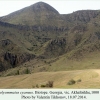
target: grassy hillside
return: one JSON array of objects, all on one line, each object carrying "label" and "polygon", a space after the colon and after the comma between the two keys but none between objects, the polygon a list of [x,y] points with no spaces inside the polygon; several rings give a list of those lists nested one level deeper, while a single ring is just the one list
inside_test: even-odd
[{"label": "grassy hillside", "polygon": [[[1,36],[0,34],[1,43],[0,47],[1,49],[1,57],[0,61],[1,65],[1,71],[5,70],[9,68],[21,66],[21,67],[25,67],[22,64],[26,62],[27,62],[28,66],[32,67],[32,64],[37,67],[38,66],[42,66],[37,69],[37,68],[32,69],[33,72],[38,71],[42,69],[43,71],[64,70],[80,69],[91,68],[99,68],[99,63],[98,59],[99,59],[98,55],[100,55],[99,50],[100,52],[100,37],[99,33],[100,29],[99,28],[99,23],[98,26],[96,26],[91,22],[90,21],[87,25],[83,25],[85,24],[75,26],[70,30],[69,31],[64,29],[62,30],[58,29],[57,31],[55,27],[48,26],[48,29],[45,25],[45,27],[38,26],[41,28],[34,29],[37,27],[35,25],[32,29],[32,27],[18,25],[14,26],[13,24],[3,23],[3,21],[0,27],[1,27]],[[96,62],[97,63],[96,66],[92,66],[91,64]],[[35,61],[40,61],[41,63],[39,64]],[[30,61],[31,59],[33,63],[31,64]],[[78,66],[81,64],[83,66]],[[89,62],[90,59],[90,64]],[[91,60],[90,58],[91,56]]]},{"label": "grassy hillside", "polygon": [[60,16],[58,11],[56,10],[48,4],[47,4],[43,2],[39,2],[37,3],[25,8],[10,14],[7,16],[3,16],[5,17],[1,18],[1,22],[2,21],[14,24],[30,25],[48,25],[55,26],[53,25],[62,26],[60,25],[64,22]]},{"label": "grassy hillside", "polygon": [[[41,2],[37,3],[10,14],[6,16],[0,18],[0,71],[1,76],[15,75],[17,71],[20,71],[20,74],[24,74],[26,69],[28,68],[31,72],[52,71],[74,70],[79,69],[81,69],[100,68],[99,65],[100,46],[100,11],[98,10],[85,10],[73,12],[72,14],[67,14],[63,15],[59,14],[59,12],[49,5],[45,3]],[[7,70],[10,69],[12,70]],[[3,70],[3,75],[2,73]]]},{"label": "grassy hillside", "polygon": [[[61,33],[66,34],[64,33],[63,32],[65,31],[61,31],[58,29],[55,30],[55,26],[54,28],[51,26],[43,26],[45,27],[39,26],[31,26],[33,27],[19,25],[15,25],[2,22],[0,22],[0,44],[1,42],[0,47],[1,51],[0,52],[0,69],[1,71],[6,70],[9,68],[15,67],[30,60],[35,58],[36,59],[40,59],[38,58],[43,59],[46,52],[49,47],[49,43],[50,45],[51,41],[55,40],[55,37],[58,37],[61,35],[59,33],[58,36],[56,36],[57,31],[58,32],[61,32]],[[46,59],[48,57],[46,56],[45,56]],[[48,53],[51,52],[50,50]],[[54,55],[50,56],[53,57],[53,56]],[[52,31],[52,35],[51,33]],[[55,54],[55,51],[54,52]],[[5,62],[7,63],[4,63]]]},{"label": "grassy hillside", "polygon": [[[43,87],[48,81],[52,83],[53,81],[54,83],[54,87],[52,88],[100,88],[100,69],[100,60],[99,62],[100,56],[100,11],[98,10],[87,10],[77,11],[70,14],[61,15],[59,12],[49,5],[45,3],[41,2],[37,3],[10,14],[6,16],[4,16],[0,18],[0,88],[35,88],[39,86],[40,89],[42,84]],[[71,85],[67,84],[73,81],[77,83]]]},{"label": "grassy hillside", "polygon": [[[66,71],[50,72],[41,72],[32,74],[24,75],[12,76],[4,77],[0,77],[0,88],[34,88],[35,85],[36,87],[37,83],[40,89],[41,87],[41,85],[45,84],[49,81],[54,81],[54,87],[52,88],[93,88],[91,89],[96,88],[100,88],[100,70],[94,69],[90,69],[92,70],[80,70],[70,71]],[[80,78],[81,82],[78,82],[72,85],[68,85],[67,83],[72,79],[75,79],[73,80],[78,81]]]},{"label": "grassy hillside", "polygon": [[[4,71],[0,72],[0,76],[5,76],[20,75],[27,74],[27,70],[29,71],[28,75],[29,73],[44,72],[50,72],[57,71],[55,72],[59,71],[78,70],[78,69],[80,70],[89,69],[93,69],[97,68],[99,71],[100,67],[100,60],[99,62],[100,57],[100,53],[98,50],[97,52],[93,52],[89,54],[87,53],[89,52],[85,53],[83,54],[85,55],[80,56],[77,58],[72,56],[72,58],[70,55],[66,55],[66,54],[62,56],[50,59],[39,59],[41,58],[31,60],[24,63],[14,68]],[[67,57],[70,56],[70,58]]]}]

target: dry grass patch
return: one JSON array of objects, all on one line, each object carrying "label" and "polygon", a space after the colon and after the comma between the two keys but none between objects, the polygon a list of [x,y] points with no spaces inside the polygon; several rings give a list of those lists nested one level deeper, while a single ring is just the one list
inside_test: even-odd
[{"label": "dry grass patch", "polygon": [[[37,83],[40,89],[41,87],[41,85],[46,85],[47,82],[51,80],[54,81],[53,86],[53,88],[100,88],[100,77],[98,73],[99,71],[100,73],[100,71],[99,69],[97,73],[96,70],[92,69],[94,70],[90,69],[92,70],[82,70],[66,71],[50,72],[41,72],[32,74],[20,75],[14,76],[0,77],[0,88],[34,88],[36,85]],[[67,84],[69,80],[71,80],[72,79],[76,81],[76,82],[74,85],[65,85]],[[77,81],[80,81],[81,78],[81,82],[78,82]]]}]

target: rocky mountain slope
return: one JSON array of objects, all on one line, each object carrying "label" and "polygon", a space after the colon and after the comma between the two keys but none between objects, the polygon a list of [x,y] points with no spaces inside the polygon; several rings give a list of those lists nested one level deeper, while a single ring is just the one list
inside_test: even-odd
[{"label": "rocky mountain slope", "polygon": [[82,58],[82,59],[87,57],[90,53],[95,53],[100,50],[100,11],[98,10],[85,10],[73,12],[72,14],[66,14],[62,15],[56,10],[54,8],[47,4],[42,2],[37,3],[30,6],[0,18],[0,71],[2,71],[6,70],[10,68],[14,68],[32,60],[33,60],[33,62],[36,60],[42,61],[42,63],[45,67],[44,60],[45,62],[49,61],[49,63],[55,63],[59,60],[57,59],[62,59],[63,55],[65,55],[64,59],[69,60],[74,59],[74,60]]},{"label": "rocky mountain slope", "polygon": [[34,4],[30,6],[15,12],[9,15],[2,18],[1,20],[7,22],[14,24],[30,25],[48,25],[46,24],[51,25],[58,24],[60,25],[63,21],[61,17],[60,16],[59,12],[49,5],[43,2],[39,2],[39,3]]}]

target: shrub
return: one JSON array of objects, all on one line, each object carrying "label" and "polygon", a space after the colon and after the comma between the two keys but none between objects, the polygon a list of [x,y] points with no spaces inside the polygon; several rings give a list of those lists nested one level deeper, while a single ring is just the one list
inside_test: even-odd
[{"label": "shrub", "polygon": [[42,84],[41,87],[45,87],[47,86]]},{"label": "shrub", "polygon": [[40,85],[36,84],[36,88],[39,88],[39,86]]},{"label": "shrub", "polygon": [[70,80],[69,81],[67,84],[69,85],[72,85],[76,83],[76,81],[72,79]]},{"label": "shrub", "polygon": [[78,78],[77,82],[81,82],[83,80],[79,79]]},{"label": "shrub", "polygon": [[16,75],[19,75],[20,74],[19,71],[18,69]]},{"label": "shrub", "polygon": [[30,70],[28,68],[25,70],[25,74],[30,74]]},{"label": "shrub", "polygon": [[32,87],[33,88],[35,88],[34,84]]},{"label": "shrub", "polygon": [[9,73],[5,76],[11,76],[13,74]]},{"label": "shrub", "polygon": [[44,86],[42,83],[41,87],[47,87],[52,88],[53,86],[53,81],[48,81]]},{"label": "shrub", "polygon": [[49,82],[45,85],[48,87],[53,87],[53,81],[47,81]]},{"label": "shrub", "polygon": [[44,63],[47,63],[45,60]]}]

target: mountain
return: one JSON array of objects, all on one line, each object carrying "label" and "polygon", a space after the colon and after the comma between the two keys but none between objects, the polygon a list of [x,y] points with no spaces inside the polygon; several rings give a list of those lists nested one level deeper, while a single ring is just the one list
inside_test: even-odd
[{"label": "mountain", "polygon": [[[61,22],[62,21],[63,21],[59,14],[59,12],[49,5],[43,2],[39,2],[37,3],[25,8],[10,14],[9,15],[2,18],[1,21],[8,22],[14,24],[30,25],[48,25],[46,24],[50,25],[59,24],[60,26]],[[56,17],[56,21],[55,19]]]},{"label": "mountain", "polygon": [[[99,61],[96,59],[99,59],[100,51],[100,11],[98,10],[83,10],[74,12],[70,14],[59,14],[59,12],[49,5],[43,2],[39,2],[37,3],[32,5],[28,7],[22,9],[18,11],[12,13],[6,16],[1,17],[0,20],[0,72],[5,71],[14,68],[14,71],[16,74],[16,70],[20,70],[20,73],[24,73],[27,67],[30,71],[34,72],[41,71],[47,71],[66,70],[92,68],[99,68]],[[14,73],[10,70],[10,74]]]}]

